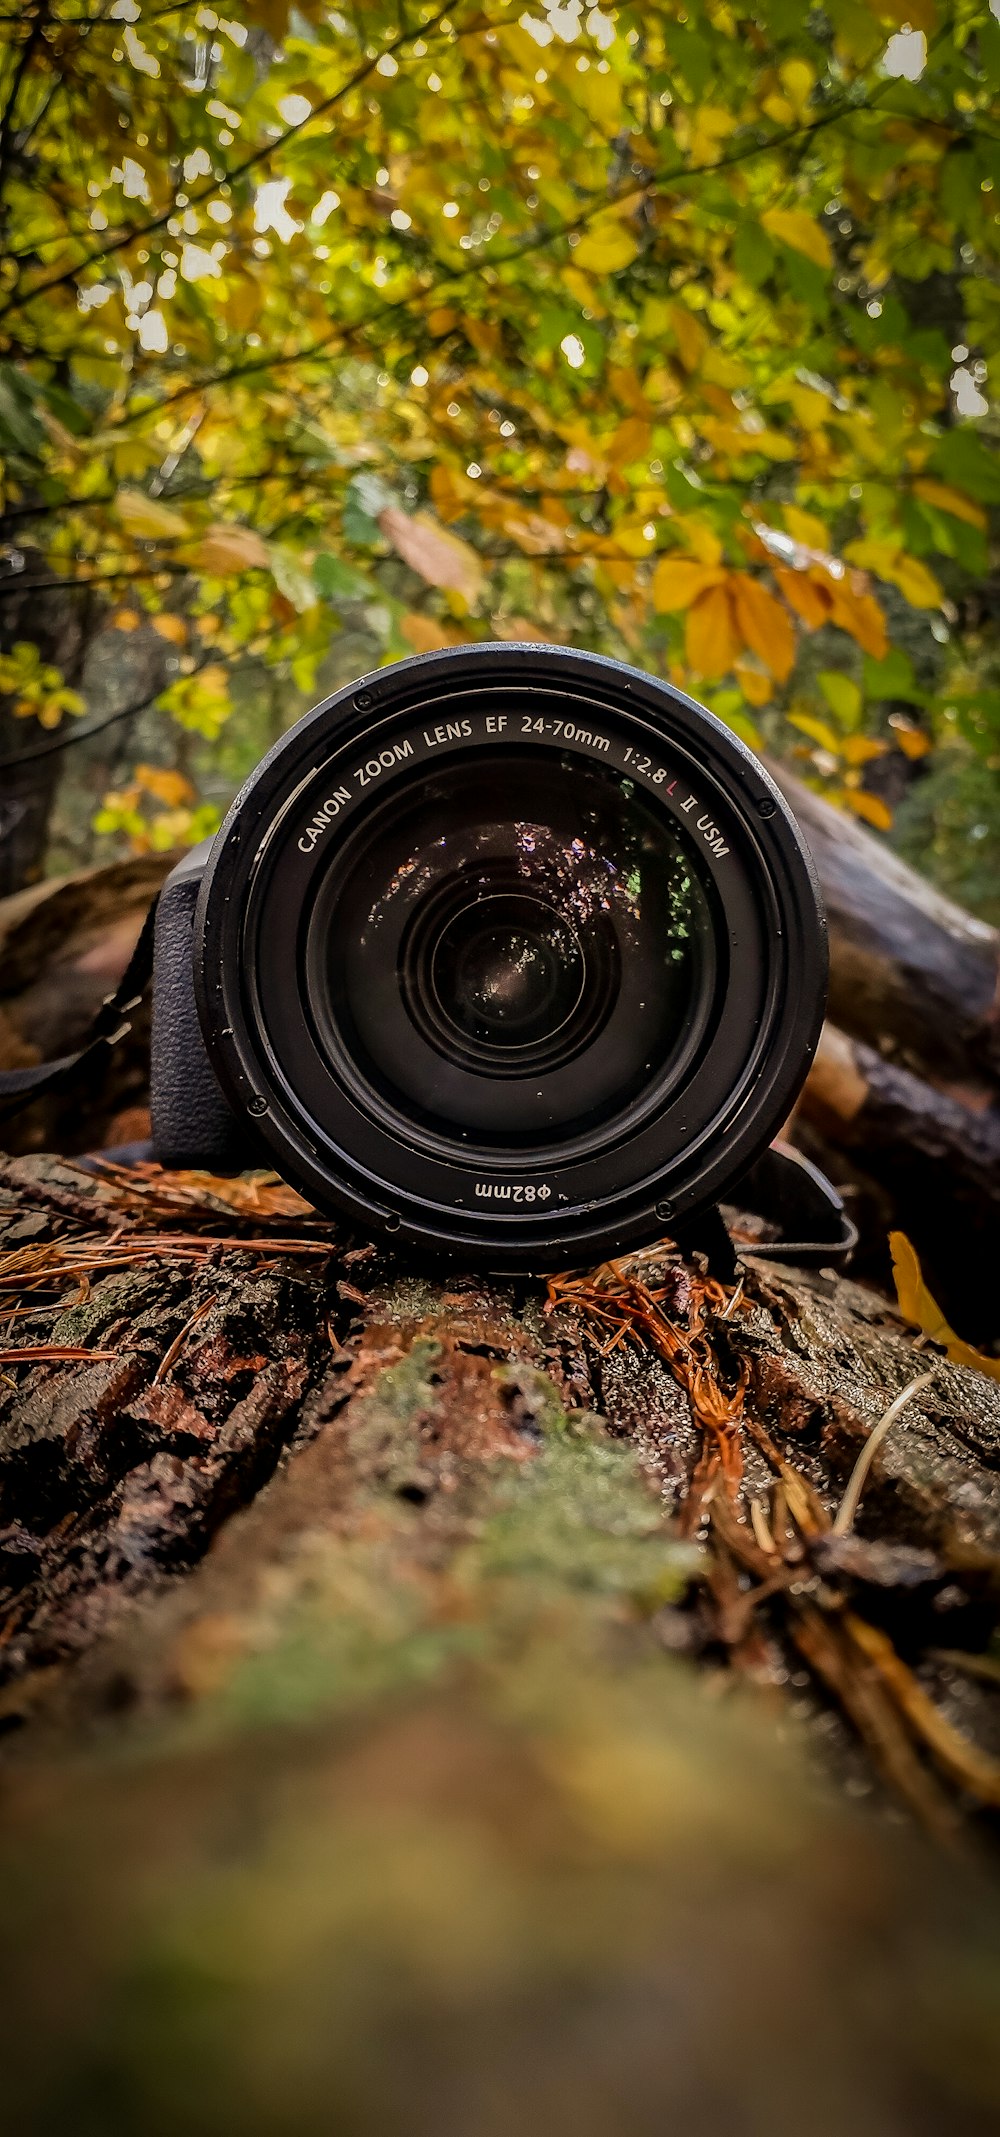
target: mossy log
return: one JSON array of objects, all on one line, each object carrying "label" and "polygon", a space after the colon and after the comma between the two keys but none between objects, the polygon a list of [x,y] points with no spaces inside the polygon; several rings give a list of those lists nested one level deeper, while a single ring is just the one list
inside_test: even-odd
[{"label": "mossy log", "polygon": [[[0,1167],[0,1272],[7,1295],[0,1403],[3,1724],[1,1871],[10,1964],[0,1992],[5,2102],[19,2137],[245,2132],[245,2137],[608,2131],[895,2137],[992,2130],[1000,2105],[1000,1943],[990,1825],[1000,1803],[1000,1691],[993,1631],[1000,1613],[1000,1384],[923,1348],[880,1297],[843,1279],[745,1262],[741,1287],[725,1291],[666,1247],[593,1285],[500,1284],[455,1271],[431,1280],[331,1231],[279,1186],[84,1172],[54,1158],[16,1158]],[[872,1464],[855,1525],[832,1522],[877,1419],[915,1377],[922,1381]]]}]

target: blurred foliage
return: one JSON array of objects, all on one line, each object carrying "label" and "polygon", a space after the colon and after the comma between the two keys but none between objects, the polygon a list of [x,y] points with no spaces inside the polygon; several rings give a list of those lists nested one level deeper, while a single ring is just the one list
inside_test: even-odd
[{"label": "blurred foliage", "polygon": [[[878,829],[929,767],[936,814],[922,857],[977,901],[979,876],[960,865],[966,787],[1000,762],[1000,683],[991,613],[989,521],[1000,495],[986,382],[1000,329],[997,84],[1000,22],[987,0],[885,0],[796,7],[787,0],[660,0],[608,8],[558,0],[367,1],[363,7],[256,0],[221,20],[211,7],[38,0],[7,20],[1,103],[0,415],[6,575],[25,589],[106,594],[100,630],[149,634],[165,717],[207,745],[177,758],[199,789],[168,803],[137,776],[107,800],[99,824],[148,842],[203,833],[233,788],[217,767],[248,752],[229,733],[284,728],[343,668],[338,632],[375,662],[465,639],[542,637],[621,654],[692,689],[749,742],[797,752],[809,777]],[[77,709],[57,673],[39,694],[0,676],[13,710],[51,721]],[[994,858],[996,811],[975,807]],[[911,848],[927,814],[904,810]]]}]

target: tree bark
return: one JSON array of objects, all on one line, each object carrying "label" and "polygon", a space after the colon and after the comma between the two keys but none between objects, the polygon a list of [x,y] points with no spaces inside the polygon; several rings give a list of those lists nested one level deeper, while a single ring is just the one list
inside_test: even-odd
[{"label": "tree bark", "polygon": [[[57,1058],[77,1048],[97,1011],[124,973],[149,906],[177,856],[169,853],[134,857],[36,885],[0,902],[0,1068],[12,1068]],[[6,1145],[17,1152],[51,1145],[72,1153],[102,1146],[108,1141],[139,1140],[148,1130],[149,998],[133,1016],[131,1032],[115,1051],[81,1073],[62,1090],[36,1101],[4,1127]],[[143,1119],[122,1120],[130,1111]]]},{"label": "tree bark", "polygon": [[994,1087],[1000,1070],[1000,933],[941,894],[861,825],[806,787],[783,764],[771,762],[770,769],[791,806],[813,854],[828,915],[831,957],[830,1015],[843,1029],[920,1074],[961,1083],[980,1076]]},{"label": "tree bark", "polygon": [[[5,2097],[20,2137],[183,2129],[317,2137],[331,2128],[412,2137],[542,2127],[560,2137],[618,2129],[793,2137],[806,2105],[813,2137],[986,2136],[1000,2104],[993,1874],[968,1822],[1000,1801],[1000,1742],[987,1641],[1000,1613],[1000,1384],[924,1350],[877,1296],[843,1280],[745,1263],[741,1288],[727,1293],[666,1248],[581,1285],[499,1284],[461,1272],[432,1280],[332,1231],[280,1186],[82,1171],[54,1158],[26,1157],[0,1169],[2,1633],[0,1879],[12,1962],[0,1987]],[[885,1405],[926,1374],[871,1468],[856,1532],[830,1523]],[[946,1864],[879,1808],[891,1794],[948,1851]]]},{"label": "tree bark", "polygon": [[[881,1216],[910,1237],[924,1263],[931,1288],[952,1319],[971,1340],[990,1343],[1000,1331],[995,1261],[989,1245],[1000,1237],[1000,1112],[991,1107],[976,1110],[884,1058],[872,1048],[827,1023],[797,1110],[795,1134],[811,1150],[809,1128],[822,1138],[821,1164],[833,1145],[883,1191]],[[884,1249],[880,1276],[888,1274]]]}]

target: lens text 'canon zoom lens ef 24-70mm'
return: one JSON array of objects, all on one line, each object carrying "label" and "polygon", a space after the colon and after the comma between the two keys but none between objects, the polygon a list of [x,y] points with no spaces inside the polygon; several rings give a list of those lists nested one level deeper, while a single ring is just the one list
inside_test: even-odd
[{"label": "lens text 'canon zoom lens ef 24-70mm'", "polygon": [[344,690],[307,716],[276,745],[236,800],[208,858],[194,922],[195,987],[205,1048],[229,1104],[271,1151],[276,1168],[312,1201],[411,1247],[532,1273],[593,1259],[658,1236],[722,1196],[773,1137],[801,1086],[820,1032],[826,977],[825,933],[812,866],[784,801],[760,763],[715,717],[666,683],[599,656],[538,645],[483,644],[404,660]]}]

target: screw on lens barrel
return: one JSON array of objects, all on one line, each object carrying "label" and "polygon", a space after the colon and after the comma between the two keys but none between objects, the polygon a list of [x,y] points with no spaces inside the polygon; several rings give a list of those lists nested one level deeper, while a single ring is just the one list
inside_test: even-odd
[{"label": "screw on lens barrel", "polygon": [[354,705],[356,709],[363,711],[370,709],[373,703],[373,696],[371,692],[367,691],[362,691],[357,693],[354,699]]},{"label": "screw on lens barrel", "polygon": [[772,797],[765,795],[757,803],[758,814],[763,818],[772,817],[776,812],[776,804]]},{"label": "screw on lens barrel", "polygon": [[665,1222],[670,1220],[674,1216],[675,1204],[668,1199],[662,1199],[657,1201],[654,1207],[656,1217]]}]

